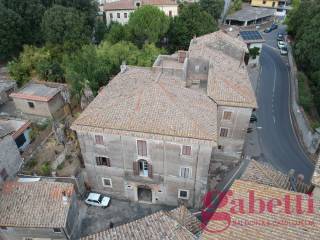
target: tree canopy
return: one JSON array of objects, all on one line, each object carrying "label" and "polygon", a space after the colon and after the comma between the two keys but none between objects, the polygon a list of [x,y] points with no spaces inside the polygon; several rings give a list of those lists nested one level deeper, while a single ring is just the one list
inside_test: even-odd
[{"label": "tree canopy", "polygon": [[200,5],[204,11],[208,12],[214,19],[218,20],[220,17],[223,11],[225,2],[223,1],[225,0],[200,0]]},{"label": "tree canopy", "polygon": [[179,16],[174,17],[169,30],[168,35],[170,47],[170,50],[173,51],[180,49],[187,49],[189,45],[191,39],[195,36],[200,36],[212,32],[216,31],[218,28],[217,23],[210,14],[202,10],[202,9],[198,3],[194,3],[190,4],[182,5],[179,12]]},{"label": "tree canopy", "polygon": [[47,43],[64,45],[65,49],[72,50],[76,49],[86,43],[89,43],[91,35],[90,28],[87,23],[85,15],[77,10],[73,8],[56,5],[45,12],[42,22],[42,30],[44,38]]},{"label": "tree canopy", "polygon": [[151,43],[155,43],[159,42],[161,38],[165,35],[168,30],[169,26],[169,17],[166,16],[165,13],[158,8],[150,5],[146,5],[141,7],[132,13],[130,16],[128,24],[128,28],[131,36],[131,40],[139,46],[143,46],[147,42]]}]

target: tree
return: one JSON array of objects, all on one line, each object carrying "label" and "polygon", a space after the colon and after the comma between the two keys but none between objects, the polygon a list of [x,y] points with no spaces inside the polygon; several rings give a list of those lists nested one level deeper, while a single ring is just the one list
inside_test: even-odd
[{"label": "tree", "polygon": [[166,50],[157,48],[154,44],[147,44],[143,46],[143,48],[138,56],[137,63],[138,66],[143,66],[148,67],[152,66],[158,55],[163,54],[166,52],[164,51]]},{"label": "tree", "polygon": [[103,64],[97,53],[96,47],[92,45],[84,45],[77,53],[70,56],[66,55],[64,59],[64,65],[66,81],[69,83],[72,89],[72,93],[80,99],[86,86],[90,87],[91,90],[96,94],[101,86],[107,84],[109,77],[109,72],[108,65]]},{"label": "tree", "polygon": [[7,8],[3,5],[2,5],[0,1],[0,59],[4,59],[10,57],[11,57],[20,51],[22,40],[20,33],[22,30],[23,22],[20,16],[16,13],[10,9]]},{"label": "tree", "polygon": [[91,34],[90,27],[87,22],[86,17],[84,14],[73,8],[70,8],[56,5],[51,8],[45,12],[42,22],[42,31],[44,38],[47,43],[54,44],[59,44],[64,46],[64,49],[71,51],[81,48],[81,46],[90,42]]},{"label": "tree", "polygon": [[223,1],[225,0],[200,0],[200,5],[204,11],[208,12],[215,20],[218,20],[220,17],[223,11],[225,2]]},{"label": "tree", "polygon": [[5,6],[18,14],[23,20],[23,26],[22,30],[18,32],[22,39],[22,44],[36,44],[41,43],[42,37],[40,29],[40,26],[45,9],[40,0],[1,0]]},{"label": "tree", "polygon": [[108,32],[108,28],[104,22],[105,21],[103,21],[99,19],[98,19],[95,24],[95,30],[94,28],[95,38],[95,43],[99,44],[104,38],[107,32]]},{"label": "tree", "polygon": [[109,43],[114,44],[121,41],[125,41],[128,40],[129,36],[128,29],[125,25],[124,27],[123,25],[116,22],[113,22],[110,26],[109,32],[107,33],[105,38]]},{"label": "tree", "polygon": [[232,0],[232,3],[231,4],[228,13],[229,11],[229,14],[233,13],[242,9],[242,0]]},{"label": "tree", "polygon": [[146,43],[158,43],[160,40],[166,33],[169,27],[169,17],[166,16],[165,13],[158,8],[150,5],[146,5],[141,7],[135,11],[131,14],[129,19],[128,26],[132,41],[136,43],[140,48]]},{"label": "tree", "polygon": [[202,10],[202,9],[198,3],[191,3],[193,4],[182,5],[180,11],[179,16],[174,17],[173,21],[171,22],[170,27],[168,34],[169,42],[169,47],[170,51],[175,51],[179,49],[187,49],[189,45],[191,39],[195,36],[200,36],[218,30],[217,23],[213,18],[213,17],[206,12]]}]

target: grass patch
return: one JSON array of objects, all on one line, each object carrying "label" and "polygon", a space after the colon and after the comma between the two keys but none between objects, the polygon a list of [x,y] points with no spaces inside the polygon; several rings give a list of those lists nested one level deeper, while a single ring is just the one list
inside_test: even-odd
[{"label": "grass patch", "polygon": [[51,174],[51,166],[49,162],[46,162],[42,164],[40,170],[40,174],[44,176],[50,176]]}]

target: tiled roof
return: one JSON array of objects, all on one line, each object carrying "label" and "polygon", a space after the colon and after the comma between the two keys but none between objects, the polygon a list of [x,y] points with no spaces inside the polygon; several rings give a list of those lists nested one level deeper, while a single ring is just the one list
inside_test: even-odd
[{"label": "tiled roof", "polygon": [[17,227],[48,227],[52,228],[57,227],[63,227],[65,226],[70,204],[70,197],[68,201],[64,202],[62,196],[63,190],[69,197],[73,192],[73,185],[69,183],[45,182],[40,181],[40,182],[27,183],[11,182],[6,182],[3,187],[2,191],[0,193],[0,226]]},{"label": "tiled roof", "polygon": [[[231,219],[231,223],[229,227],[223,231],[215,234],[214,231],[220,230],[226,227],[226,221],[222,220],[211,220],[204,230],[200,239],[203,240],[257,240],[294,240],[301,239],[316,240],[320,239],[320,217],[318,211],[320,206],[319,199],[314,199],[314,205],[315,213],[306,213],[307,204],[306,200],[308,196],[304,194],[288,191],[248,181],[236,180],[231,187],[233,197],[229,197],[227,204],[218,208],[217,212],[223,212],[230,213]],[[274,214],[267,211],[260,213],[249,213],[248,208],[249,195],[248,190],[254,191],[255,199],[261,199],[268,201],[274,198],[282,200],[282,205],[274,208]],[[232,199],[243,199],[245,204],[244,209],[244,213],[232,214],[230,208],[235,205],[231,204]],[[303,200],[304,214],[297,213],[296,204],[296,200],[297,196],[301,196]],[[290,201],[290,206],[286,209],[292,213],[289,214],[284,212],[284,197],[289,195]]]},{"label": "tiled roof", "polygon": [[[134,6],[135,1],[133,0],[121,0],[117,1],[111,2],[104,4],[104,9],[105,11],[112,10],[132,10],[136,9],[135,4]],[[141,3],[142,7],[143,5],[147,5],[162,6],[169,5],[177,5],[177,4],[175,0],[142,0]]]},{"label": "tiled roof", "polygon": [[[247,168],[241,177],[241,180],[256,182],[257,183],[267,185],[274,187],[281,188],[287,190],[292,190],[291,184],[290,183],[290,179],[288,175],[281,172],[273,168],[272,166],[265,163],[261,163],[256,161],[252,159],[249,164]],[[296,183],[296,188],[297,192],[306,193],[309,191],[310,187],[309,185],[304,183],[302,181]]]},{"label": "tiled roof", "polygon": [[29,84],[15,93],[11,93],[9,97],[24,99],[28,100],[41,101],[47,102],[51,100],[54,96],[60,92],[60,88],[49,87],[43,84],[35,84],[31,83],[33,84]]},{"label": "tiled roof", "polygon": [[215,145],[217,127],[216,118],[216,104],[202,93],[185,87],[183,81],[172,75],[154,73],[151,68],[131,67],[130,65],[124,73],[119,73],[99,94],[94,100],[77,119],[72,126],[73,129],[79,131],[86,131],[124,135],[130,135],[139,137],[164,139],[170,141],[201,141]]},{"label": "tiled roof", "polygon": [[245,64],[243,61],[244,55],[247,50],[247,48],[243,41],[232,37],[222,31],[218,31],[192,40],[189,49],[189,58],[203,58],[209,60],[209,70],[208,79],[207,94],[219,105],[256,108],[257,106],[255,94],[252,88],[251,84]]},{"label": "tiled roof", "polygon": [[316,163],[314,172],[311,180],[312,184],[317,185],[315,186],[320,187],[320,157],[319,155],[318,159],[317,163]]},{"label": "tiled roof", "polygon": [[[191,214],[185,207],[180,207],[175,210],[170,212],[160,211],[135,221],[92,235],[83,238],[80,240],[152,240],[191,240],[195,239],[194,234],[187,228],[191,225],[199,225],[200,227],[200,222],[194,217]],[[188,225],[184,225],[183,222],[179,222],[179,220],[186,220]],[[181,216],[175,216],[183,213],[185,217],[184,219],[181,219]],[[190,229],[194,231],[194,227]]]}]

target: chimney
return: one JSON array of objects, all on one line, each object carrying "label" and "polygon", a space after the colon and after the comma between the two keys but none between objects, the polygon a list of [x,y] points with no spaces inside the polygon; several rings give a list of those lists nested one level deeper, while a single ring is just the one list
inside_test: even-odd
[{"label": "chimney", "polygon": [[62,200],[64,205],[67,205],[68,203],[68,196],[67,196],[65,191],[62,191]]},{"label": "chimney", "polygon": [[126,71],[127,67],[127,66],[125,61],[123,61],[120,67],[120,72],[123,73]]}]

